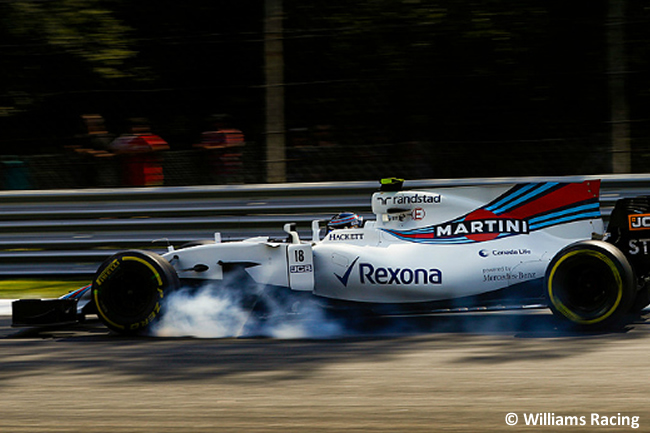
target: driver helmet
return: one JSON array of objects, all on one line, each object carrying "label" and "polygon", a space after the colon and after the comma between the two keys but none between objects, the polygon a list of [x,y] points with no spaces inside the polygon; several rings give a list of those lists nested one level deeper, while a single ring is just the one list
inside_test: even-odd
[{"label": "driver helmet", "polygon": [[351,212],[342,212],[332,217],[328,223],[328,231],[345,228],[358,228],[363,226],[363,218],[355,213]]}]

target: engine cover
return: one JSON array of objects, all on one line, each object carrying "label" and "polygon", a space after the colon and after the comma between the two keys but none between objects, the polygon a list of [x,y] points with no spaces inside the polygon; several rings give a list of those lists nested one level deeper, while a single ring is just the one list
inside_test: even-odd
[{"label": "engine cover", "polygon": [[645,277],[650,275],[650,196],[640,196],[618,200],[611,215],[607,230],[608,236],[607,241],[619,248],[625,254],[638,277]]}]

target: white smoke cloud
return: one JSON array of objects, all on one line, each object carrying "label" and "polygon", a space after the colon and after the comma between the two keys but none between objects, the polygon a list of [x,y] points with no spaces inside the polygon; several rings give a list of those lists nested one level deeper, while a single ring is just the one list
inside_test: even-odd
[{"label": "white smoke cloud", "polygon": [[170,294],[165,301],[165,313],[153,329],[153,335],[161,337],[178,337],[189,336],[201,338],[216,338],[237,336],[245,324],[250,314],[237,305],[226,293],[219,297],[209,288],[205,288],[195,293],[186,289],[181,290]]},{"label": "white smoke cloud", "polygon": [[271,320],[264,324],[261,328],[265,335],[276,338],[286,339],[309,338],[328,338],[340,336],[346,333],[342,324],[335,320],[327,316],[322,307],[314,302],[299,300],[295,305],[294,311],[288,314],[280,315],[271,318]]},{"label": "white smoke cloud", "polygon": [[[335,321],[327,317],[326,313],[316,302],[288,292],[287,297],[280,300],[267,296],[259,288],[252,294],[250,288],[239,286],[234,283],[224,287],[205,286],[197,290],[184,289],[167,295],[164,307],[165,313],[151,331],[153,335],[159,337],[186,337],[209,338],[244,337],[262,336],[285,339],[308,338],[327,338],[343,334],[343,327]],[[260,314],[259,302],[263,303],[262,314]]]}]

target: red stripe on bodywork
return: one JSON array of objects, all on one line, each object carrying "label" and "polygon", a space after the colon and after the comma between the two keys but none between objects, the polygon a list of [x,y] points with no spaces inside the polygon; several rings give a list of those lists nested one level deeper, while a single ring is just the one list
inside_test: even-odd
[{"label": "red stripe on bodywork", "polygon": [[401,237],[404,237],[410,239],[433,239],[435,236],[434,232],[426,233],[406,234],[398,232],[394,232],[397,234]]},{"label": "red stripe on bodywork", "polygon": [[510,217],[522,219],[534,216],[573,204],[589,200],[598,199],[600,186],[600,180],[586,181],[580,184],[574,183],[568,184],[533,201],[525,204],[501,215],[501,217]]}]

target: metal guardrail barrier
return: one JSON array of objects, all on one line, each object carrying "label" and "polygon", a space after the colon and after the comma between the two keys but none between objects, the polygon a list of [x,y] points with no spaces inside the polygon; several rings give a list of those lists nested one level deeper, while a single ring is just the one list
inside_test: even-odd
[{"label": "metal guardrail barrier", "polygon": [[[236,240],[259,235],[284,236],[282,225],[287,222],[296,222],[301,236],[311,238],[310,220],[325,219],[340,211],[350,210],[371,218],[370,194],[378,189],[378,182],[361,181],[289,184],[277,184],[77,190],[3,191],[0,195],[0,277],[65,276],[91,276],[104,259],[117,251],[129,248],[147,249],[164,252],[168,243],[178,246],[189,241],[213,238],[215,231],[221,232],[223,240]],[[650,175],[605,175],[599,176],[457,179],[431,179],[406,181],[405,189],[550,181],[579,181],[601,179],[601,207],[603,218],[607,220],[617,198],[650,194]]]}]

